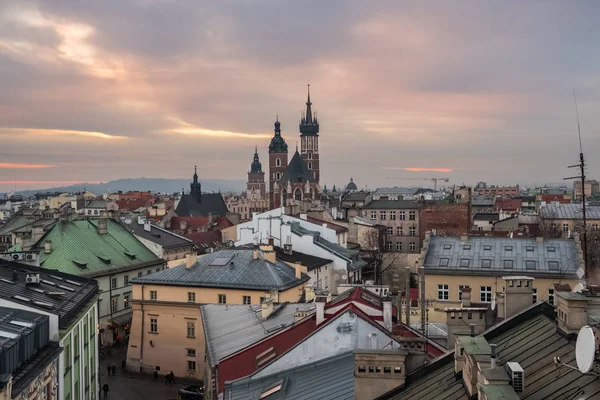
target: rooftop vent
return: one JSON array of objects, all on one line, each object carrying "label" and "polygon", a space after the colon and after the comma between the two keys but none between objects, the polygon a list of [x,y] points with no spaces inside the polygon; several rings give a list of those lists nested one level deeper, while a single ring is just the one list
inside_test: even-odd
[{"label": "rooftop vent", "polygon": [[520,364],[516,362],[508,362],[504,365],[509,376],[511,381],[511,385],[516,393],[523,393],[525,384],[524,383],[524,371]]},{"label": "rooftop vent", "polygon": [[40,282],[40,275],[35,273],[28,273],[26,277],[26,284],[39,284]]}]

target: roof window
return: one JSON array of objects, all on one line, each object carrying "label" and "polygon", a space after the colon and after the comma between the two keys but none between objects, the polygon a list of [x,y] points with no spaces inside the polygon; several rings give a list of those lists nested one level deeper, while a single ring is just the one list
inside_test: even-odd
[{"label": "roof window", "polygon": [[471,250],[471,245],[463,245],[463,250]]},{"label": "roof window", "polygon": [[492,247],[491,245],[484,245],[483,248],[485,251],[490,251]]},{"label": "roof window", "polygon": [[464,258],[460,260],[460,267],[469,267],[470,263],[470,259],[468,259]]},{"label": "roof window", "polygon": [[232,258],[233,257],[216,257],[211,261],[209,265],[212,266],[226,266]]},{"label": "roof window", "polygon": [[261,393],[259,399],[261,400],[266,398],[276,393],[280,392],[283,388],[284,384],[284,380],[280,380],[273,385],[269,387],[265,391]]},{"label": "roof window", "polygon": [[452,245],[450,244],[444,244],[443,249],[448,250],[452,248]]},{"label": "roof window", "polygon": [[481,266],[483,268],[491,268],[491,259],[482,259]]},{"label": "roof window", "polygon": [[555,247],[553,246],[548,246],[547,249],[548,252],[550,252],[554,253],[555,251]]},{"label": "roof window", "polygon": [[504,260],[504,269],[512,269],[514,264],[513,260]]},{"label": "roof window", "polygon": [[447,258],[441,258],[439,261],[439,266],[448,266],[449,264],[449,259]]},{"label": "roof window", "polygon": [[527,260],[526,263],[526,269],[529,270],[535,270],[536,268],[536,261],[532,260]]},{"label": "roof window", "polygon": [[559,263],[556,261],[550,261],[549,260],[548,265],[549,270],[554,271],[558,271],[559,269]]}]

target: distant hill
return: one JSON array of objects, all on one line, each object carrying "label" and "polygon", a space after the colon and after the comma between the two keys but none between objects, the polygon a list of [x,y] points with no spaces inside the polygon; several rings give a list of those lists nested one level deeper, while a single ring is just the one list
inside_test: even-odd
[{"label": "distant hill", "polygon": [[[54,192],[72,192],[86,190],[90,191],[96,194],[101,194],[109,192],[125,191],[148,191],[164,193],[180,192],[183,188],[188,192],[190,185],[190,179],[184,179],[144,178],[129,178],[110,181],[106,183],[86,183],[60,187],[55,187],[43,189],[20,191],[16,193],[25,196],[31,196],[37,193]],[[205,179],[201,181],[202,190],[206,192],[231,192],[238,193],[244,190],[245,184],[244,180],[217,180]]]}]

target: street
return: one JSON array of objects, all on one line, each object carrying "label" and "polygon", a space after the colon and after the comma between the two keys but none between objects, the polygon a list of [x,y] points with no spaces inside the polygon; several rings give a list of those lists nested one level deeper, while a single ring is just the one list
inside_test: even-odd
[{"label": "street", "polygon": [[[121,372],[121,363],[126,357],[127,344],[123,343],[119,348],[113,348],[111,355],[100,360],[100,388],[107,382],[109,386],[109,390],[107,399],[112,400],[145,400],[149,399],[166,400],[175,400],[179,389],[193,383],[190,382],[184,383],[176,378],[177,384],[169,385],[165,385],[165,378],[164,373],[160,374],[158,380],[155,382],[151,376],[143,375],[137,373]],[[116,376],[108,376],[107,365],[116,365]],[[99,399],[104,399],[104,393]]]}]

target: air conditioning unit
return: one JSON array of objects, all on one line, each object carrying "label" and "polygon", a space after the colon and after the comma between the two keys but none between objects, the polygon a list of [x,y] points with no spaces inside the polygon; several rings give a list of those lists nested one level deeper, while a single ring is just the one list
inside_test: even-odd
[{"label": "air conditioning unit", "polygon": [[511,385],[516,393],[523,393],[525,384],[524,379],[524,371],[520,364],[516,362],[507,362],[505,365],[506,370],[511,380]]},{"label": "air conditioning unit", "polygon": [[11,258],[16,261],[19,260],[23,260],[23,253],[15,253],[13,254],[12,254]]},{"label": "air conditioning unit", "polygon": [[40,282],[40,278],[39,274],[27,274],[26,279],[26,283],[29,284],[37,284]]},{"label": "air conditioning unit", "polygon": [[37,259],[37,254],[35,253],[29,253],[25,254],[25,259],[28,261],[33,261]]}]

